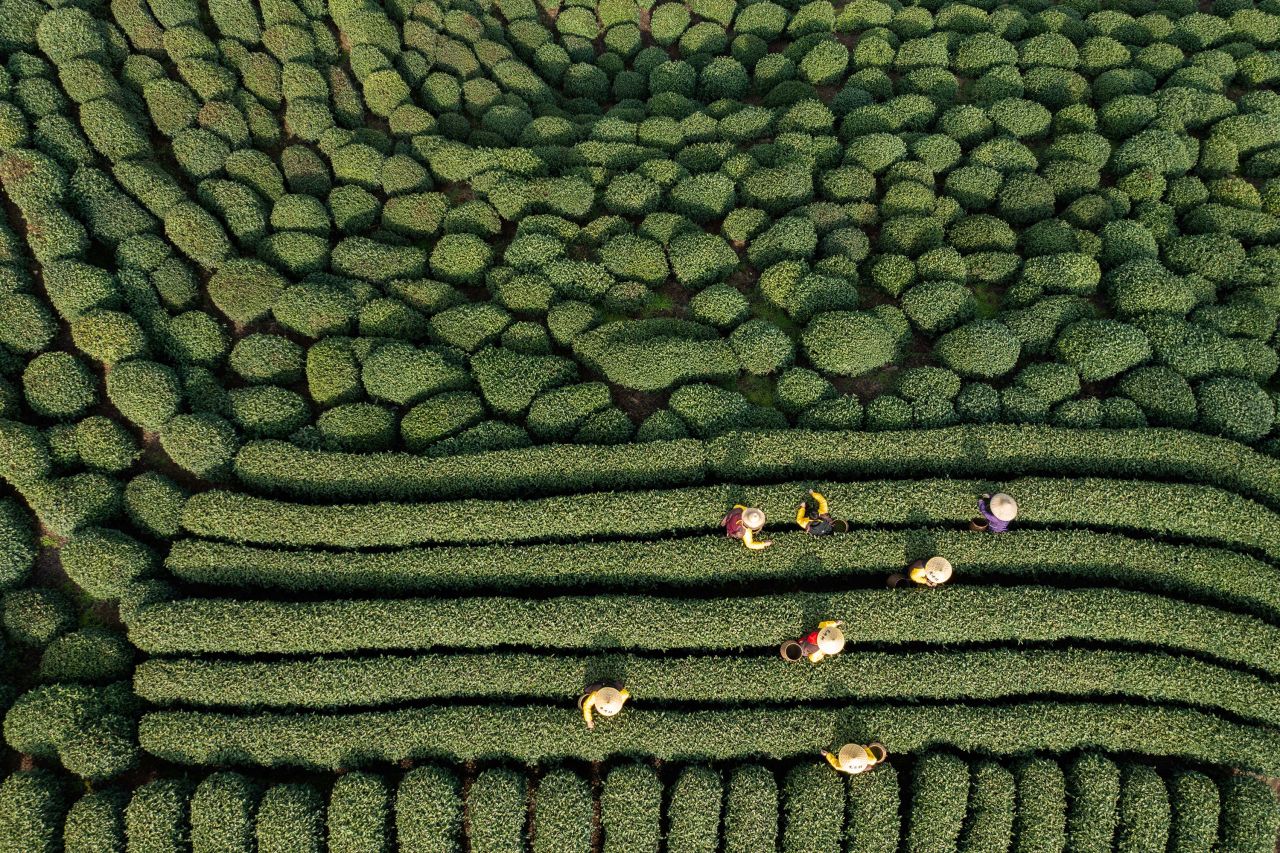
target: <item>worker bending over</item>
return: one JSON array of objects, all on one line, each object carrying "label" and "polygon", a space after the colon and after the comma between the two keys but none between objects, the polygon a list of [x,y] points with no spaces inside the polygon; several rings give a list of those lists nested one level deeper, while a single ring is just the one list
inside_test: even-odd
[{"label": "worker bending over", "polygon": [[813,490],[809,490],[809,495],[813,497],[817,504],[817,513],[813,516],[808,515],[808,500],[798,505],[796,519],[797,524],[809,534],[815,536],[824,536],[832,534],[840,527],[843,533],[848,527],[846,522],[833,519],[829,512],[828,502],[823,495]]},{"label": "worker bending over", "polygon": [[952,564],[945,558],[938,555],[927,560],[919,559],[910,564],[907,574],[895,573],[888,578],[887,585],[891,588],[896,588],[907,580],[919,586],[933,588],[946,583],[951,579],[953,572]]},{"label": "worker bending over", "polygon": [[720,523],[725,529],[725,535],[730,538],[740,539],[749,550],[761,550],[768,547],[772,544],[771,540],[758,541],[753,537],[762,530],[766,522],[765,512],[757,508],[735,505],[733,509],[723,517]]},{"label": "worker bending over", "polygon": [[1013,497],[1005,493],[983,494],[978,503],[978,507],[981,517],[974,519],[973,524],[974,530],[987,530],[994,533],[1000,533],[1007,532],[1011,523],[1016,519],[1018,512],[1018,505]]},{"label": "worker bending over", "polygon": [[589,731],[595,728],[594,715],[598,714],[603,717],[612,717],[620,713],[630,695],[621,682],[593,684],[579,698],[578,703]]},{"label": "worker bending over", "polygon": [[789,640],[782,645],[781,652],[783,659],[793,663],[806,656],[811,663],[818,663],[827,657],[836,655],[843,651],[845,644],[845,639],[840,627],[844,622],[837,620],[821,621],[816,629],[799,640]]},{"label": "worker bending over", "polygon": [[856,744],[845,744],[834,754],[823,749],[822,754],[831,766],[839,772],[851,775],[856,775],[864,772],[885,761],[888,756],[887,750],[881,743],[873,743],[867,746]]}]

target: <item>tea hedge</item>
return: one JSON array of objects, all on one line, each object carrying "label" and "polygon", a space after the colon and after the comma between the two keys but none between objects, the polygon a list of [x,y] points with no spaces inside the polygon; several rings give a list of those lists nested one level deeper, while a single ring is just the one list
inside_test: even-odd
[{"label": "tea hedge", "polygon": [[916,765],[912,785],[912,798],[909,810],[908,830],[905,842],[906,849],[915,853],[927,853],[956,848],[962,828],[970,789],[970,771],[966,762],[945,752],[924,756]]},{"label": "tea hedge", "polygon": [[[216,490],[192,496],[184,507],[183,525],[192,534],[238,542],[290,546],[384,547],[435,544],[529,543],[594,538],[644,538],[715,531],[722,514],[745,498],[776,519],[791,517],[797,497],[815,485],[837,506],[861,508],[850,523],[860,526],[968,522],[977,497],[990,489],[990,481],[918,480],[909,492],[894,481],[804,482],[761,487],[719,486],[653,492],[601,493],[590,498],[591,514],[574,512],[584,504],[581,497],[559,497],[528,501],[468,501],[415,504],[316,505],[287,502]],[[1030,510],[1022,520],[1026,524],[1056,524],[1159,533],[1257,551],[1275,558],[1280,552],[1274,512],[1253,501],[1207,487],[1155,482],[1084,478],[1072,480],[1023,479],[1004,483]],[[479,518],[503,519],[501,526],[479,526],[465,522]]]},{"label": "tea hedge", "polygon": [[957,849],[966,853],[990,850],[1008,850],[1013,842],[1016,802],[1015,778],[1011,772],[995,762],[979,762],[972,765],[967,815]]},{"label": "tea hedge", "polygon": [[[771,650],[748,656],[709,655],[658,661],[643,655],[610,653],[606,666],[622,673],[651,702],[775,703],[829,701],[1003,699],[1039,696],[1107,696],[1195,707],[1261,723],[1280,726],[1280,693],[1264,679],[1185,656],[1096,649],[1067,651],[996,649],[967,651],[860,652],[855,656],[829,661],[819,674],[793,668],[779,671]],[[136,668],[134,688],[141,697],[158,705],[189,705],[234,708],[296,708],[337,709],[453,699],[496,700],[504,696],[551,701],[574,692],[592,672],[596,658],[501,652],[460,655],[441,654],[259,662],[172,658],[146,660]]]},{"label": "tea hedge", "polygon": [[665,794],[664,812],[667,826],[666,849],[671,853],[712,853],[719,849],[722,822],[723,782],[721,775],[714,768],[698,765],[694,765],[683,769]]},{"label": "tea hedge", "polygon": [[[608,853],[657,853],[662,839],[662,783],[652,768],[639,763],[618,765],[609,771],[600,793],[600,821],[603,834],[602,849]],[[732,804],[732,786],[729,800]]]},{"label": "tea hedge", "polygon": [[368,600],[310,603],[290,603],[255,600],[181,600],[144,606],[129,625],[131,642],[148,653],[312,653],[388,649],[524,647],[564,650],[601,648],[628,649],[713,650],[773,647],[811,621],[807,614],[860,615],[846,636],[854,642],[1058,641],[1077,640],[1159,644],[1168,650],[1190,652],[1273,672],[1270,650],[1277,629],[1253,618],[1137,592],[1091,589],[960,587],[908,597],[883,589],[831,594],[801,593],[734,598],[684,599],[612,595],[539,599],[507,598]]},{"label": "tea hedge", "polygon": [[1220,810],[1220,793],[1212,779],[1200,772],[1187,770],[1175,773],[1167,780],[1168,790],[1172,813],[1169,844],[1171,849],[1179,851],[1211,851],[1217,840]]},{"label": "tea hedge", "polygon": [[1059,585],[1097,582],[1156,591],[1252,613],[1273,620],[1280,616],[1280,582],[1269,563],[1224,549],[1174,544],[1086,530],[1013,530],[996,539],[936,528],[913,528],[902,530],[854,530],[833,539],[809,537],[797,532],[769,533],[779,547],[752,554],[727,550],[719,535],[640,542],[625,541],[527,545],[515,551],[505,545],[439,546],[383,552],[286,551],[187,538],[173,543],[164,565],[169,574],[187,582],[225,588],[352,593],[474,593],[482,591],[566,591],[606,584],[613,591],[717,588],[773,581],[860,581],[890,574],[931,548],[964,568],[966,577],[985,580],[1034,581]]},{"label": "tea hedge", "polygon": [[337,454],[302,450],[282,442],[249,442],[236,457],[237,479],[257,492],[335,500],[510,496],[608,489],[636,489],[698,484],[705,477],[729,481],[766,482],[780,478],[854,476],[928,477],[946,473],[971,476],[1008,477],[1041,474],[1167,478],[1216,485],[1280,507],[1280,468],[1274,460],[1233,442],[1172,430],[1085,431],[1036,426],[993,426],[882,433],[822,432],[733,433],[714,439],[701,448],[693,442],[585,450],[556,446],[448,459],[427,459],[403,455]]},{"label": "tea hedge", "polygon": [[1142,767],[1130,767],[1122,777],[1121,792],[1118,807],[1118,831],[1115,849],[1136,853],[1142,851],[1165,850],[1168,843],[1171,817],[1168,791],[1162,778],[1153,769]]},{"label": "tea hedge", "polygon": [[[973,776],[958,849],[965,849],[970,827],[985,823],[986,806],[976,798],[984,780],[995,780],[1008,814],[999,821],[1005,828],[989,849],[1043,849],[1034,824],[1026,837],[1010,833],[1015,773],[1025,775],[1032,766],[1050,779],[1059,767],[1054,761],[959,759],[954,754],[929,752],[916,761],[914,776],[902,789],[892,765],[846,780],[829,773],[824,764],[807,759],[786,775],[795,799],[780,803],[773,770],[756,763],[728,766],[722,824],[726,849],[762,849],[777,844],[779,819],[795,809],[827,808],[823,836],[832,850],[897,850],[899,831],[923,832],[923,803],[936,804],[938,772],[945,768],[956,783]],[[127,792],[111,789],[64,800],[61,788],[44,771],[24,771],[7,778],[2,789],[8,795],[40,778],[53,783],[46,798],[25,800],[5,818],[36,818],[12,836],[29,842],[21,849],[64,849],[75,851],[124,849],[126,803],[136,831],[128,841],[142,849],[173,849],[165,833],[146,834],[144,822],[161,828],[188,809],[193,833],[186,849],[203,851],[252,849],[253,821],[239,792],[224,800],[228,833],[218,840],[196,827],[211,820],[219,809],[202,791],[244,792],[262,789],[264,802],[295,800],[306,787],[223,772],[212,773],[194,787],[139,788],[130,804]],[[462,823],[431,825],[413,821],[420,797],[437,784],[442,815],[461,806],[455,791],[523,779],[522,774],[503,767],[447,770],[430,764],[401,774],[375,775],[355,771],[311,791],[309,814],[294,813],[305,824],[327,819],[333,829],[335,807],[347,820],[370,827],[361,848],[384,849],[386,820],[395,819],[399,849],[442,851],[455,849],[462,839]],[[1218,802],[1257,823],[1246,828],[1252,835],[1238,836],[1235,823],[1225,827],[1224,840],[1236,851],[1271,853],[1264,834],[1276,817],[1275,801],[1265,799],[1265,784],[1249,777],[1178,771],[1168,776],[1174,819],[1203,804],[1208,847],[1217,842]],[[719,773],[701,765],[677,766],[664,784],[651,766],[626,762],[608,767],[598,801],[604,815],[609,813],[610,779],[621,785],[612,796],[634,794],[637,820],[636,850],[657,849],[661,800],[665,793],[670,809],[693,805],[707,818],[719,818],[721,805],[715,801],[689,803],[676,798],[691,791],[714,793]],[[589,839],[595,796],[589,791],[587,770],[552,763],[526,795],[525,816],[513,826],[521,845],[537,845],[539,837],[556,834],[556,819],[539,811],[543,792],[555,800],[554,786],[569,786],[587,794],[579,803],[589,809],[574,831]],[[1164,771],[1126,759],[1123,772],[1154,785]],[[1077,850],[1088,836],[1070,827],[1053,849]],[[898,797],[911,797],[922,806],[900,815]],[[933,825],[933,832],[951,832],[955,814]],[[1189,801],[1177,794],[1188,779],[1197,793]],[[329,847],[347,845],[342,832],[328,834]],[[821,786],[825,794],[799,788],[802,780]],[[1181,846],[1174,834],[1169,849],[1196,849]],[[1088,752],[1072,764],[1099,759]],[[740,848],[749,837],[757,847]],[[605,819],[606,844],[612,822]],[[700,838],[680,838],[696,845]]]},{"label": "tea hedge", "polygon": [[723,845],[726,853],[745,853],[752,850],[766,849],[777,846],[780,819],[778,782],[768,769],[759,765],[749,764],[734,769],[727,777],[724,808]]},{"label": "tea hedge", "polygon": [[1017,839],[1014,846],[1016,851],[1030,851],[1063,849],[1066,842],[1065,831],[1067,804],[1063,769],[1053,761],[1038,758],[1025,761],[1015,772],[1017,801],[1015,828]]},{"label": "tea hedge", "polygon": [[[864,705],[834,713],[818,709],[785,709],[666,711],[634,708],[620,724],[600,728],[587,740],[568,703],[560,707],[517,706],[502,708],[433,707],[335,715],[301,713],[233,715],[208,712],[158,711],[142,715],[138,740],[147,751],[165,760],[190,765],[225,764],[289,765],[317,770],[423,758],[476,759],[507,757],[523,760],[554,757],[599,760],[609,756],[650,755],[667,760],[712,760],[748,756],[790,758],[827,748],[840,737],[877,737],[895,755],[944,744],[960,749],[1007,755],[1033,750],[1059,754],[1084,747],[1201,762],[1224,762],[1261,772],[1274,772],[1277,734],[1272,730],[1225,721],[1192,710],[1115,704],[1026,702],[1014,706],[954,704],[943,720],[933,707],[906,704]],[[659,744],[649,735],[657,725],[666,733]]]}]

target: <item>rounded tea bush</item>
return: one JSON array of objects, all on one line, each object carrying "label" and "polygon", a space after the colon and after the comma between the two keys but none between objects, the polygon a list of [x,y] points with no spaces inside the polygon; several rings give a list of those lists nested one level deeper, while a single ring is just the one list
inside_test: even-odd
[{"label": "rounded tea bush", "polygon": [[1054,347],[1056,353],[1063,362],[1075,368],[1083,380],[1092,382],[1109,379],[1146,361],[1152,354],[1151,343],[1140,329],[1119,320],[1077,320],[1065,327],[1056,340]]},{"label": "rounded tea bush", "polygon": [[947,367],[964,377],[991,378],[1005,375],[1015,367],[1021,352],[1021,342],[1006,325],[995,321],[979,320],[959,327],[943,335],[935,344],[934,352]]},{"label": "rounded tea bush", "polygon": [[894,361],[897,351],[896,342],[892,333],[876,316],[865,312],[834,311],[816,314],[804,329],[801,341],[809,361],[822,372],[849,377],[856,377],[880,368]]},{"label": "rounded tea bush", "polygon": [[6,634],[12,640],[23,645],[42,648],[75,626],[75,611],[70,601],[62,593],[44,586],[15,590],[5,593],[3,600],[3,622]]},{"label": "rounded tea bush", "polygon": [[1215,377],[1201,382],[1196,389],[1202,426],[1210,432],[1246,442],[1256,441],[1271,432],[1276,420],[1276,407],[1269,395],[1253,381],[1235,377]]},{"label": "rounded tea bush", "polygon": [[29,362],[23,374],[23,389],[27,403],[36,414],[58,420],[73,420],[97,402],[96,382],[90,370],[83,361],[68,353],[57,351],[39,354]]}]

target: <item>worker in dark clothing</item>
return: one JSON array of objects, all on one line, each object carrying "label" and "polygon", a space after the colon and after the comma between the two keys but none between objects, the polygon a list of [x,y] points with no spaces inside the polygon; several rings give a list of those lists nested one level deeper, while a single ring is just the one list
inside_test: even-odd
[{"label": "worker in dark clothing", "polygon": [[796,519],[797,524],[811,536],[825,536],[837,532],[845,532],[848,528],[847,522],[840,520],[833,519],[829,512],[828,503],[824,495],[810,489],[809,494],[817,503],[817,513],[811,517],[808,513],[808,501],[798,504]]},{"label": "worker in dark clothing", "polygon": [[891,588],[895,588],[908,581],[916,585],[930,588],[934,588],[944,584],[951,579],[953,572],[952,564],[945,558],[940,556],[935,556],[927,560],[921,559],[914,561],[908,568],[908,573],[895,573],[888,578],[887,585]]}]

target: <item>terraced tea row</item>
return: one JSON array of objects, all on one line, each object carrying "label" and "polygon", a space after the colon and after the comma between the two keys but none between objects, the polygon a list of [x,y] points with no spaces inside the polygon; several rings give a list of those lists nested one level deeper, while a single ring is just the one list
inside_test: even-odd
[{"label": "terraced tea row", "polygon": [[1012,705],[951,703],[945,711],[912,703],[864,704],[838,710],[811,708],[726,710],[670,710],[628,709],[625,717],[588,733],[572,709],[571,697],[560,706],[500,705],[478,707],[450,705],[350,714],[154,711],[142,715],[138,741],[151,755],[183,765],[289,766],[328,771],[412,760],[518,760],[575,759],[597,761],[624,756],[650,756],[664,760],[726,760],[761,756],[793,760],[850,742],[881,741],[893,755],[912,754],[940,745],[992,755],[1016,755],[1031,752],[1059,754],[1089,748],[1160,758],[1227,765],[1280,776],[1280,734],[1274,728],[1235,723],[1193,710],[1118,703],[1020,702]]},{"label": "terraced tea row", "polygon": [[151,658],[137,667],[133,687],[140,697],[159,706],[198,706],[234,709],[318,709],[374,708],[425,702],[562,702],[587,684],[610,678],[625,680],[636,694],[637,707],[824,704],[835,709],[851,701],[925,700],[929,701],[1004,700],[1041,697],[1121,700],[1187,707],[1280,728],[1280,689],[1272,680],[1187,656],[1102,649],[1016,649],[876,652],[854,648],[818,669],[780,666],[775,654],[653,656],[610,652],[594,656],[505,652],[258,661],[217,660],[193,658]]},{"label": "terraced tea row", "polygon": [[164,564],[169,575],[190,584],[276,593],[473,595],[484,591],[547,594],[588,588],[624,592],[652,590],[725,591],[781,582],[817,586],[873,584],[917,558],[945,553],[962,571],[966,582],[1071,586],[1097,584],[1151,591],[1257,615],[1273,621],[1280,619],[1280,575],[1270,563],[1236,552],[1084,530],[1014,530],[994,538],[935,527],[900,530],[857,529],[833,538],[810,537],[801,532],[769,533],[776,547],[754,553],[728,548],[720,535],[655,540],[537,544],[514,549],[506,545],[416,547],[390,551],[283,550],[192,539],[175,541]]},{"label": "terraced tea row", "polygon": [[939,475],[1002,478],[1036,475],[1123,476],[1139,479],[1168,479],[1216,485],[1280,509],[1280,462],[1234,442],[1172,429],[1086,431],[1030,425],[998,425],[887,432],[820,431],[732,432],[709,441],[654,441],[635,446],[585,448],[557,445],[438,458],[398,453],[359,454],[315,451],[271,441],[247,443],[236,456],[235,476],[256,492],[336,501],[374,498],[400,500],[511,496],[694,485],[707,481],[768,482],[801,478],[855,479],[869,477],[927,478]]},{"label": "terraced tea row", "polygon": [[131,642],[149,653],[299,654],[389,649],[472,649],[508,646],[564,650],[611,649],[692,650],[775,649],[782,640],[801,635],[807,625],[821,618],[846,618],[846,639],[853,643],[927,643],[1049,641],[1092,641],[1140,643],[1184,650],[1270,672],[1277,671],[1272,654],[1280,629],[1258,619],[1144,593],[1101,589],[1062,590],[1032,586],[1012,588],[960,586],[918,594],[880,589],[829,594],[781,593],[770,596],[675,598],[634,595],[599,595],[542,599],[486,597],[435,599],[363,599],[303,603],[242,599],[183,599],[146,605],[130,618]]},{"label": "terraced tea row", "polygon": [[[714,532],[726,510],[743,501],[763,509],[776,528],[792,525],[797,504],[812,486],[821,490],[855,529],[900,525],[965,524],[975,515],[978,496],[994,487],[990,480],[934,480],[911,481],[805,482],[753,487],[735,485],[709,486],[661,491],[609,493],[518,501],[473,500],[435,503],[321,504],[292,503],[217,490],[192,495],[184,509],[182,527],[196,536],[284,546],[397,547],[425,544],[529,543],[597,538],[655,538],[666,535]],[[1018,495],[1021,525],[1077,525],[1175,536],[1255,550],[1280,561],[1280,526],[1276,512],[1248,499],[1208,486],[1092,478],[1069,480],[1027,478],[1001,484]]]}]

